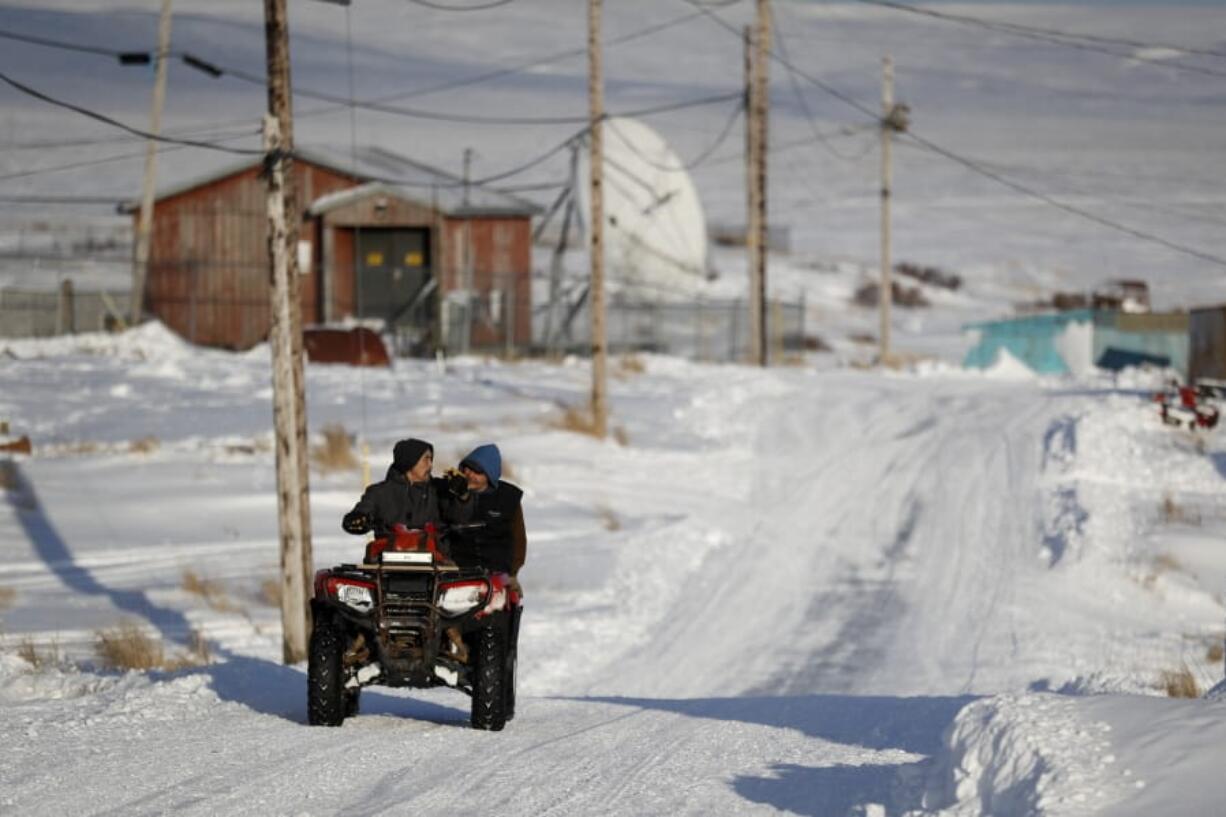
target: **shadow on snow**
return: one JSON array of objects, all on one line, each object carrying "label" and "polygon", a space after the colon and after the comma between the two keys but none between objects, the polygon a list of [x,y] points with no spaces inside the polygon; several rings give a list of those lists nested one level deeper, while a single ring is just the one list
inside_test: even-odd
[{"label": "shadow on snow", "polygon": [[[6,496],[35,551],[51,573],[70,590],[80,595],[103,597],[119,610],[144,620],[156,628],[163,639],[185,645],[194,627],[182,611],[153,603],[145,591],[110,587],[98,581],[89,569],[76,563],[70,547],[43,510],[32,483],[15,463],[10,473],[16,484]],[[297,723],[306,723],[306,676],[302,669],[232,652],[212,643],[210,648],[222,661],[202,667],[171,673],[155,673],[153,677],[177,677],[190,674],[204,674],[210,678],[211,686],[220,699],[241,704],[259,713],[281,717]],[[463,710],[421,701],[374,693],[368,690],[362,694],[362,714],[394,714],[442,724],[467,723],[468,713]]]},{"label": "shadow on snow", "polygon": [[[690,699],[659,699],[616,697],[596,697],[572,699],[674,713],[692,717],[794,729],[812,738],[879,751],[892,750],[931,757],[942,748],[942,737],[958,711],[974,700],[975,696],[925,697],[861,697],[838,695],[809,695],[805,696]],[[804,815],[845,815],[862,806],[875,803],[885,807],[887,816],[921,808],[928,760],[891,764],[806,766],[794,764],[775,764],[769,776],[739,775],[730,784],[745,799]]]}]

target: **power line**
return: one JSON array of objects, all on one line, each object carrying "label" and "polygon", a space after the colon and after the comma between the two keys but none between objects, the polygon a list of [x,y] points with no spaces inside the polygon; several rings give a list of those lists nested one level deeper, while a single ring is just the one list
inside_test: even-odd
[{"label": "power line", "polygon": [[71,204],[94,205],[117,205],[126,200],[122,197],[114,196],[51,195],[18,195],[16,196],[0,196],[0,203],[9,204]]},{"label": "power line", "polygon": [[789,65],[790,61],[782,26],[778,26],[776,31],[779,48],[783,57],[788,62],[784,64],[787,69],[789,83],[814,137],[830,154],[843,161],[850,162],[857,162],[864,154],[854,157],[842,154],[822,135],[818,127],[816,119],[807,102],[797,80],[797,75],[794,69]]},{"label": "power line", "polygon": [[1136,41],[1077,34],[1012,23],[995,21],[963,15],[952,14],[885,0],[856,0],[862,3],[907,12],[951,22],[980,27],[985,29],[1071,48],[1134,60],[1138,62],[1213,76],[1226,77],[1226,72],[1176,61],[1156,58],[1136,53],[1122,53],[1104,46],[1113,45],[1142,49],[1165,49],[1208,56],[1226,57],[1226,52],[1166,45],[1148,44]]},{"label": "power line", "polygon": [[609,121],[610,128],[619,139],[624,144],[634,153],[647,164],[659,170],[667,172],[687,171],[702,165],[727,139],[745,109],[743,94],[737,91],[738,103],[712,143],[693,158],[678,165],[669,165],[658,162],[647,155],[618,129],[615,122]]},{"label": "power line", "polygon": [[412,3],[429,8],[437,10],[456,12],[481,11],[509,4],[515,0],[491,0],[482,4],[465,6],[459,6],[435,2],[432,0],[410,0]]},{"label": "power line", "polygon": [[[439,112],[389,104],[378,100],[355,100],[317,90],[298,87],[293,92],[301,96],[328,102],[339,108],[358,107],[376,112],[430,120],[472,124],[505,125],[542,125],[579,124],[589,121],[587,116],[528,117],[505,117]],[[187,65],[216,78],[228,77],[266,88],[266,77],[240,69],[221,65],[186,52],[175,52],[173,55]],[[128,53],[102,47],[86,46],[60,40],[22,35],[12,32],[0,32],[12,38],[48,47],[120,57]],[[550,57],[509,69],[504,69],[410,93],[391,95],[388,99],[424,94],[474,83],[521,70],[554,59]],[[693,14],[649,27],[618,38],[619,43],[657,32],[699,15]],[[678,109],[668,105],[625,112],[623,116],[645,116]],[[585,53],[581,48],[559,53],[558,58]],[[705,104],[699,100],[694,104]]]},{"label": "power line", "polygon": [[149,64],[152,60],[151,51],[145,50],[123,51],[119,50],[74,43],[4,30],[0,30],[0,38],[23,42],[31,44],[118,58],[122,64]]},{"label": "power line", "polygon": [[940,155],[1017,192],[1048,204],[1066,212],[1077,215],[1104,226],[1126,234],[1138,239],[1163,246],[1174,251],[1226,267],[1226,258],[1173,242],[1160,236],[1137,229],[1103,217],[1077,206],[1071,205],[1006,177],[989,169],[981,164],[940,146],[908,130],[903,136]]},{"label": "power line", "polygon": [[[854,98],[831,85],[805,72],[793,63],[772,49],[769,55],[772,59],[843,102],[865,114],[875,121],[879,121],[879,116],[876,111],[864,105]],[[734,26],[696,0],[681,0],[690,5],[699,8],[701,13],[726,30],[733,34],[738,40],[742,40],[742,33]]]},{"label": "power line", "polygon": [[[1162,237],[1107,219],[1085,209],[1068,204],[990,170],[974,160],[964,157],[908,130],[904,135],[923,147],[1017,192],[1093,222],[1141,240],[1160,245],[1177,252],[1226,267],[1226,258],[1179,244]],[[785,59],[772,51],[771,56],[790,70],[880,123],[879,115],[867,106],[801,70]],[[736,29],[717,15],[707,10],[705,14],[740,39],[742,35]],[[692,6],[697,0],[683,0]]]},{"label": "power line", "polygon": [[47,95],[0,72],[0,80],[22,93],[49,104],[72,111],[91,119],[107,124],[143,138],[165,143],[174,144],[242,155],[259,155],[263,152],[258,149],[233,148],[215,143],[173,137],[155,134],[139,129],[97,112]]},{"label": "power line", "polygon": [[[363,101],[363,103],[383,103],[422,96],[492,80],[565,59],[586,54],[586,47],[560,51],[505,67],[420,88],[390,94]],[[702,16],[703,11],[694,11],[675,18],[632,31],[606,41],[605,46],[619,45],[663,31]],[[80,45],[63,41],[0,31],[0,35],[8,34],[10,38],[43,46],[113,56],[123,53],[112,49]],[[332,103],[323,107],[296,112],[298,119],[326,114],[350,107],[349,100]],[[221,68],[191,55],[179,53],[179,57],[192,67],[215,76]],[[227,122],[213,123],[210,128],[240,125],[246,120],[232,120]],[[116,139],[101,139],[92,141],[80,140],[81,145],[113,143]],[[37,144],[32,142],[29,147],[60,147],[58,143]]]},{"label": "power line", "polygon": [[997,21],[923,8],[889,0],[856,0],[864,4],[880,6],[949,21],[984,27],[1021,34],[1028,33],[1060,38],[1076,39],[1097,43],[1145,49],[1165,49],[1205,56],[1226,57],[1226,51],[1162,43],[1145,42],[1123,38],[1107,37],[1099,35],[1078,33],[1003,21]]}]

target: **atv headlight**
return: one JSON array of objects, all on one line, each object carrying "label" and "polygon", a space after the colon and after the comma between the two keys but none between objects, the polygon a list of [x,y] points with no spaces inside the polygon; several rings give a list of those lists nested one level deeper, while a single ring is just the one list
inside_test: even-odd
[{"label": "atv headlight", "polygon": [[488,584],[482,580],[477,580],[452,584],[444,587],[438,601],[438,605],[443,614],[449,616],[457,616],[470,611],[479,605],[484,599],[488,591]]},{"label": "atv headlight", "polygon": [[336,594],[337,600],[362,613],[369,612],[374,606],[373,596],[369,587],[355,584],[338,584]]}]

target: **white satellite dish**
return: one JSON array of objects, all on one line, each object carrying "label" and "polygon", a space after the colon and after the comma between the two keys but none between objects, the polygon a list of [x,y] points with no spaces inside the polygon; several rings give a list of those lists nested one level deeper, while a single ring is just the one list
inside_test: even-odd
[{"label": "white satellite dish", "polygon": [[[604,171],[603,175],[606,260],[609,282],[621,291],[653,299],[686,298],[702,290],[707,278],[707,233],[705,217],[697,191],[683,162],[658,133],[642,122],[630,118],[616,117],[605,120],[603,129]],[[590,224],[590,152],[580,151],[578,174],[579,211],[585,225]]]}]

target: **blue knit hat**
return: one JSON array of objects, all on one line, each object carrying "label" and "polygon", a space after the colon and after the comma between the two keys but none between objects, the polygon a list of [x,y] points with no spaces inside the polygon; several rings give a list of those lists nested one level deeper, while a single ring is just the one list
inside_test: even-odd
[{"label": "blue knit hat", "polygon": [[460,468],[469,467],[485,474],[489,480],[491,488],[497,486],[501,475],[501,454],[496,444],[485,444],[477,447],[461,461]]}]

